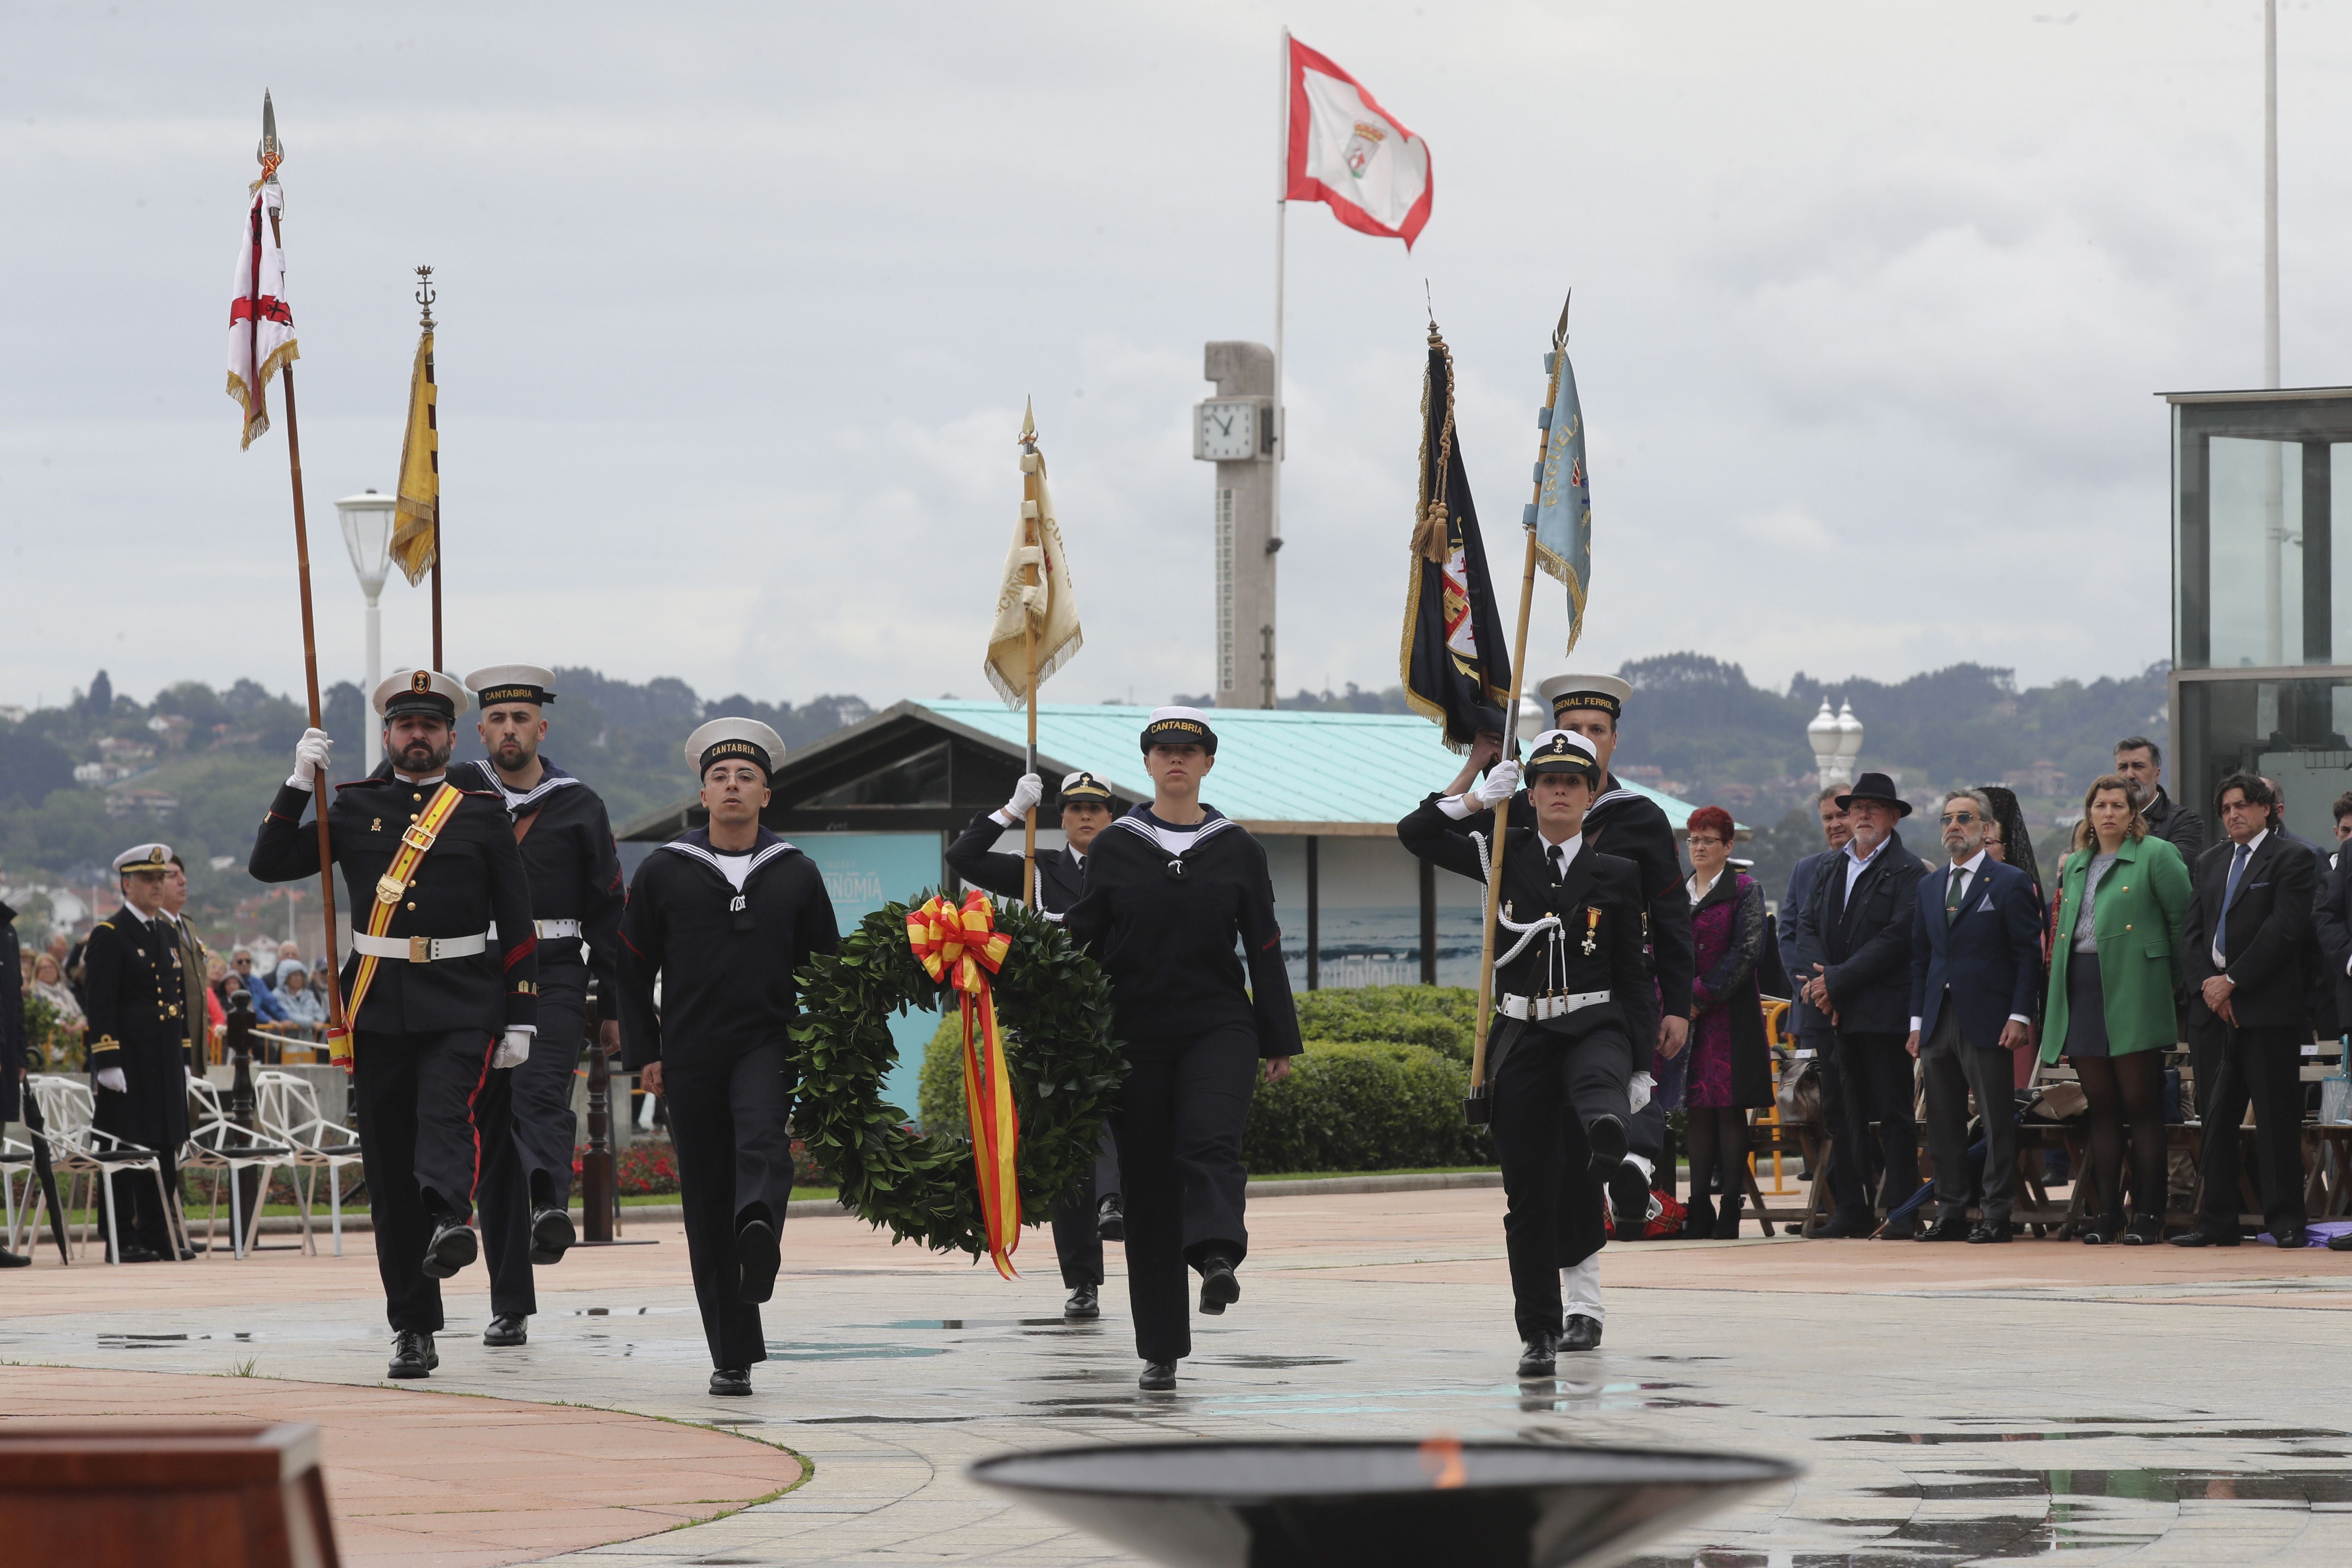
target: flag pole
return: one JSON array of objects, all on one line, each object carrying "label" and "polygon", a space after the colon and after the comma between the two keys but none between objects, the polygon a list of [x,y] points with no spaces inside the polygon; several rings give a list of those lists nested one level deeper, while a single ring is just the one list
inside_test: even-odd
[{"label": "flag pole", "polygon": [[[437,406],[436,410],[436,483],[434,488],[433,558],[430,595],[432,630],[431,640],[433,669],[444,671],[442,595],[442,570],[443,548],[440,489],[437,474]],[[420,264],[415,269],[419,283],[415,297],[421,308],[420,330],[429,335],[436,328],[430,309],[438,296],[431,282],[433,268]]]},{"label": "flag pole", "polygon": [[1281,473],[1286,456],[1286,425],[1284,416],[1285,306],[1291,56],[1291,37],[1286,26],[1279,31],[1280,82],[1278,116],[1274,334],[1274,397],[1268,417],[1272,426],[1269,518],[1270,538],[1278,542],[1283,537],[1281,512]]},{"label": "flag pole", "polygon": [[[301,468],[292,361],[289,359],[280,368],[285,410],[310,728],[323,730]],[[336,905],[332,880],[333,858],[328,816],[330,782],[323,768],[313,773],[313,789],[322,903],[322,946],[326,958],[330,1039],[349,1032],[341,992],[335,927]],[[275,133],[274,114],[266,94],[264,139],[259,157],[267,182],[274,184],[283,153]],[[273,242],[283,247],[279,215],[270,212]]]},{"label": "flag pole", "polygon": [[[1478,996],[1470,1083],[1474,1099],[1490,1092],[1486,1081],[1486,1065],[1493,995],[1496,919],[1510,801],[1507,796],[1496,807],[1493,843],[1485,902]],[[1540,433],[1532,500],[1526,527],[1526,547],[1511,664],[1511,690],[1505,718],[1504,755],[1517,757],[1519,695],[1525,683],[1525,658],[1531,605],[1538,566],[1537,508],[1541,504],[1544,468],[1550,435],[1548,425]],[[1568,317],[1567,301],[1553,338],[1552,396],[1556,396]]]},{"label": "flag pole", "polygon": [[[1024,422],[1020,442],[1024,450],[1024,543],[1034,552],[1040,544],[1041,507],[1039,466],[1032,402],[1024,405]],[[1037,766],[1037,722],[1038,719],[1036,622],[1030,605],[1023,605],[1026,668],[1026,724],[1025,773],[1035,773]],[[1035,857],[1036,805],[1033,803],[1026,811],[1024,821],[1023,884],[1024,900],[1034,909],[1037,900]],[[1032,559],[1024,563],[1024,584],[1034,586],[1040,581],[1036,563]]]}]

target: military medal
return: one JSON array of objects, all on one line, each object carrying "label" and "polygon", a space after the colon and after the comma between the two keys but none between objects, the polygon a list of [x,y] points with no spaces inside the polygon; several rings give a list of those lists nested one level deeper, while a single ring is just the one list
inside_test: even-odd
[{"label": "military medal", "polygon": [[1601,910],[1596,907],[1587,906],[1587,929],[1581,945],[1581,952],[1588,957],[1594,955],[1597,949],[1597,929],[1601,917]]}]

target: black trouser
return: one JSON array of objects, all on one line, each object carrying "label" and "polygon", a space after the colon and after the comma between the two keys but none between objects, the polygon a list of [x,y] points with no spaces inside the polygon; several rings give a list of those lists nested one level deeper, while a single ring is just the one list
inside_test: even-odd
[{"label": "black trouser", "polygon": [[1860,1166],[1870,1146],[1870,1122],[1880,1122],[1884,1175],[1879,1198],[1885,1212],[1892,1212],[1919,1188],[1916,1126],[1913,1111],[1915,1065],[1906,1047],[1907,1033],[1842,1032],[1837,1037],[1837,1057],[1843,1078],[1847,1139]]},{"label": "black trouser", "polygon": [[664,1058],[663,1091],[677,1159],[685,1226],[695,1289],[714,1367],[741,1369],[766,1357],[759,1307],[740,1300],[736,1232],[745,1223],[761,1219],[781,1230],[793,1181],[788,1123],[792,1101],[787,1047],[778,1042],[752,1047],[730,1060],[698,1063],[672,1052]]},{"label": "black trouser", "polygon": [[[142,1246],[168,1258],[177,1256],[177,1242],[153,1173],[144,1170],[115,1172],[109,1179],[114,1203],[117,1237],[124,1247]],[[160,1149],[164,1192],[177,1191],[180,1181],[175,1149]]]},{"label": "black trouser", "polygon": [[477,1108],[483,1151],[479,1188],[480,1225],[494,1313],[529,1315],[537,1311],[530,1239],[531,1212],[538,1207],[567,1207],[578,1128],[571,1100],[583,1042],[584,994],[567,986],[541,992],[537,1012],[538,1028],[530,1055],[520,1067],[492,1071]]},{"label": "black trouser", "polygon": [[[126,1076],[126,1092],[93,1087],[93,1127],[161,1155],[163,1192],[178,1193],[180,1185],[175,1156],[185,1135],[184,1047],[147,1043],[123,1047],[114,1060]],[[178,1243],[153,1173],[142,1170],[118,1172],[109,1178],[118,1238],[124,1247],[142,1247],[168,1258],[176,1258]]]},{"label": "black trouser", "polygon": [[2013,1055],[2010,1050],[1978,1048],[1961,1037],[1957,1007],[1948,994],[1932,1037],[1922,1042],[1919,1062],[1924,1071],[1928,1139],[1936,1170],[1935,1196],[1939,1220],[1962,1221],[1975,1184],[1968,1156],[1969,1099],[1973,1092],[1986,1134],[1980,1218],[1987,1225],[2007,1225],[2014,1205],[2017,1159]]},{"label": "black trouser", "polygon": [[1192,1353],[1186,1268],[1217,1254],[1238,1265],[1246,1255],[1245,1173],[1241,1159],[1244,1127],[1257,1069],[1258,1042],[1253,1026],[1234,1024],[1194,1037],[1129,1041],[1130,1067],[1112,1123],[1125,1186],[1126,1259],[1139,1355],[1147,1362],[1174,1362]]},{"label": "black trouser", "polygon": [[1116,1143],[1108,1119],[1105,1119],[1097,1156],[1078,1188],[1051,1209],[1051,1224],[1056,1257],[1065,1288],[1075,1290],[1083,1286],[1100,1286],[1105,1279],[1102,1244],[1097,1224],[1101,1200],[1119,1197],[1119,1171]]},{"label": "black trouser", "polygon": [[421,1267],[436,1219],[443,1215],[463,1221],[471,1214],[479,1159],[473,1109],[487,1079],[495,1038],[479,1029],[434,1033],[355,1032],[353,1090],[379,1268],[391,1326],[397,1331],[438,1331],[444,1325],[440,1282],[425,1275]]},{"label": "black trouser", "polygon": [[1632,1048],[1621,1024],[1600,1022],[1579,1036],[1496,1020],[1496,1031],[1513,1031],[1493,1072],[1493,1124],[1507,1197],[1506,1233],[1517,1326],[1522,1340],[1563,1330],[1560,1268],[1580,1264],[1603,1246],[1601,1173],[1592,1173],[1584,1127],[1600,1114],[1627,1118]]},{"label": "black trouser", "polygon": [[1861,1150],[1851,1144],[1845,1112],[1845,1081],[1837,1057],[1834,1033],[1824,1031],[1801,1036],[1800,1043],[1813,1052],[1821,1090],[1821,1121],[1829,1140],[1829,1156],[1822,1178],[1826,1182],[1835,1213],[1858,1218],[1868,1206],[1864,1194],[1864,1162]]},{"label": "black trouser", "polygon": [[2307,1032],[2292,1026],[2246,1026],[2223,1031],[2213,1088],[2205,1100],[2200,1224],[2213,1229],[2236,1228],[2240,1199],[2241,1124],[2250,1101],[2254,1110],[2263,1216],[2273,1236],[2284,1226],[2299,1228],[2307,1223],[2301,1146],[2303,1089],[2300,1078],[2300,1046]]}]

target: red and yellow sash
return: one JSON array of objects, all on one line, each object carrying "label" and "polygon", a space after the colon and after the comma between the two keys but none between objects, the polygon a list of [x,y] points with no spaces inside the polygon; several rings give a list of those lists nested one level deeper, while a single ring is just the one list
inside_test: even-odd
[{"label": "red and yellow sash", "polygon": [[[403,831],[400,845],[385,874],[378,879],[364,927],[370,937],[383,938],[406,889],[415,868],[429,850],[463,796],[462,791],[445,781],[415,822]],[[330,1031],[330,1059],[349,1072],[352,1066],[351,1031],[354,1027],[381,960],[374,954],[362,954],[345,1006],[346,1030],[339,1036]]]},{"label": "red and yellow sash", "polygon": [[994,930],[992,904],[982,891],[971,891],[961,909],[936,895],[907,916],[910,948],[934,980],[944,980],[957,991],[962,1026],[965,1092],[982,1215],[992,1261],[1005,1279],[1017,1278],[1010,1260],[1018,1245],[1022,1212],[1016,1171],[1019,1129],[989,978],[999,968],[1010,948],[1011,937]]}]

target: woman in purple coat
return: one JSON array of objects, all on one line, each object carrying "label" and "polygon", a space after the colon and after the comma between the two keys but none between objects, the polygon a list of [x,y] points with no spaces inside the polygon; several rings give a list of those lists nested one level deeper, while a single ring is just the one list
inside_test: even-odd
[{"label": "woman in purple coat", "polygon": [[[1687,824],[1687,846],[1694,870],[1687,886],[1693,910],[1695,983],[1687,1072],[1683,1093],[1691,1181],[1686,1235],[1737,1237],[1748,1155],[1748,1110],[1770,1102],[1769,1057],[1756,972],[1766,928],[1763,889],[1749,875],[1727,866],[1736,825],[1727,811],[1710,805],[1692,813]],[[1723,1186],[1719,1213],[1708,1192],[1718,1170]]]}]

